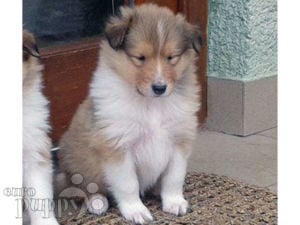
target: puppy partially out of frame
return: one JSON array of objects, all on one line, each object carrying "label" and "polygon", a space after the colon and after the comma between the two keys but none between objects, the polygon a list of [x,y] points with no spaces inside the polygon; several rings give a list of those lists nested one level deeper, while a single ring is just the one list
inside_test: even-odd
[{"label": "puppy partially out of frame", "polygon": [[60,169],[69,180],[71,175],[79,173],[84,177],[83,189],[90,183],[96,183],[99,188],[97,193],[89,194],[88,209],[91,213],[100,214],[106,211],[108,206],[105,196],[110,193],[116,201],[122,215],[130,221],[141,224],[152,220],[151,214],[139,197],[152,187],[158,190],[162,200],[162,211],[177,215],[183,215],[187,212],[188,204],[183,195],[183,186],[186,172],[187,162],[197,127],[196,113],[199,109],[199,88],[196,81],[195,66],[195,59],[200,50],[200,35],[198,27],[189,24],[181,14],[175,15],[168,9],[151,4],[147,4],[133,8],[122,7],[119,16],[112,17],[106,25],[105,38],[101,44],[100,57],[97,69],[94,73],[89,95],[81,105],[76,113],[68,130],[61,139],[59,156],[60,162]]},{"label": "puppy partially out of frame", "polygon": [[52,165],[50,152],[51,142],[47,134],[49,130],[48,117],[49,113],[48,102],[42,93],[42,71],[43,67],[39,62],[38,58],[39,54],[35,42],[34,36],[30,33],[26,31],[23,31],[23,183],[24,187],[35,191],[33,196],[24,195],[24,197],[27,219],[29,215],[30,223],[33,225],[58,225],[52,209],[51,210],[53,197],[52,184]]}]

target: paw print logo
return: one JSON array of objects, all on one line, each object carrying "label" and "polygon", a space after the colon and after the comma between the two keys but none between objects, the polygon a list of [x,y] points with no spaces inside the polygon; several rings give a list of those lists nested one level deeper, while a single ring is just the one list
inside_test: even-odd
[{"label": "paw print logo", "polygon": [[[77,216],[81,215],[88,210],[91,213],[99,215],[104,213],[108,208],[108,202],[106,197],[98,193],[100,187],[95,183],[91,182],[86,185],[86,192],[77,186],[81,185],[84,181],[84,177],[80,174],[75,174],[71,176],[71,182],[73,186],[66,188],[60,192],[58,200],[57,211],[57,216],[60,217],[67,215],[70,216]],[[75,200],[79,198],[84,200],[82,206],[81,204],[80,210]]]}]

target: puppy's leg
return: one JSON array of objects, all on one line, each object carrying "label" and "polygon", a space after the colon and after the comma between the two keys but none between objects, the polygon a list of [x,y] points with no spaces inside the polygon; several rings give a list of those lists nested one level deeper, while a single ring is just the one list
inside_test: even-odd
[{"label": "puppy's leg", "polygon": [[25,200],[28,203],[27,208],[31,223],[31,225],[59,225],[55,217],[53,209],[54,204],[53,200],[52,181],[52,166],[50,161],[43,162],[39,162],[29,163],[24,162],[25,169],[24,170],[24,183],[25,187],[30,188],[35,188],[35,196],[25,196]]},{"label": "puppy's leg", "polygon": [[163,209],[163,211],[173,214],[178,215],[182,215],[186,214],[188,206],[188,202],[184,199],[183,194],[183,186],[186,173],[187,159],[183,154],[183,153],[176,150],[170,162],[166,171],[162,176],[161,181],[161,194]]},{"label": "puppy's leg", "polygon": [[138,224],[142,224],[148,221],[151,221],[152,219],[151,213],[149,211],[144,205],[141,200],[139,196],[139,187],[138,178],[135,169],[135,165],[131,155],[128,153],[126,153],[121,161],[112,163],[106,166],[105,170],[106,176],[106,183],[110,186],[110,190],[116,200],[121,213],[126,219]]}]

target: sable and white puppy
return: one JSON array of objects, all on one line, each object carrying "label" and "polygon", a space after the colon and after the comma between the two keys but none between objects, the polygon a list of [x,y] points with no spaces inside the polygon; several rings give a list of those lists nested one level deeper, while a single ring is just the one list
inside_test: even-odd
[{"label": "sable and white puppy", "polygon": [[[49,130],[48,119],[49,111],[48,106],[48,102],[42,93],[42,71],[43,67],[39,62],[38,58],[39,54],[35,44],[35,40],[32,34],[26,31],[23,31],[23,186],[26,188],[33,188],[35,191],[35,195],[31,196],[25,195],[25,200],[28,215],[32,225],[58,225],[53,212],[48,205],[52,202],[53,195],[52,186],[52,165],[50,152],[51,142],[47,134]],[[37,200],[44,200],[42,202]]]},{"label": "sable and white puppy", "polygon": [[83,188],[90,183],[97,183],[99,187],[98,193],[90,195],[88,206],[89,211],[100,215],[107,209],[108,205],[104,196],[108,193],[113,195],[123,216],[127,219],[136,223],[142,223],[152,220],[152,216],[140,199],[140,195],[152,187],[159,189],[163,207],[163,211],[178,215],[186,214],[188,205],[183,195],[183,185],[186,172],[187,160],[190,154],[191,145],[196,133],[197,123],[196,113],[199,108],[199,88],[196,82],[195,68],[194,64],[197,54],[200,50],[200,36],[198,28],[188,23],[182,15],[175,15],[168,9],[151,4],[147,4],[133,8],[123,7],[120,11],[120,16],[112,17],[106,25],[105,38],[101,44],[100,57],[97,69],[94,73],[89,95],[79,108],[73,119],[68,131],[64,134],[60,143],[60,169],[68,176],[78,173],[84,177]]}]

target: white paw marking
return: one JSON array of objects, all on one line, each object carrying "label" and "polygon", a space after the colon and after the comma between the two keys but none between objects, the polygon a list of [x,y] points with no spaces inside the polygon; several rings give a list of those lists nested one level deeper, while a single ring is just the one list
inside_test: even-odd
[{"label": "white paw marking", "polygon": [[152,221],[153,219],[151,214],[147,208],[140,202],[139,202],[132,204],[128,203],[124,204],[120,204],[119,207],[122,214],[125,219],[130,221],[136,224],[143,224],[146,222]]},{"label": "white paw marking", "polygon": [[100,194],[95,194],[90,197],[87,204],[88,211],[93,214],[100,215],[107,211],[108,207],[109,206],[108,201],[106,197]]},{"label": "white paw marking", "polygon": [[188,207],[188,202],[181,196],[173,196],[175,197],[170,197],[163,199],[163,211],[168,213],[173,214],[177,216],[181,216],[186,214]]}]

